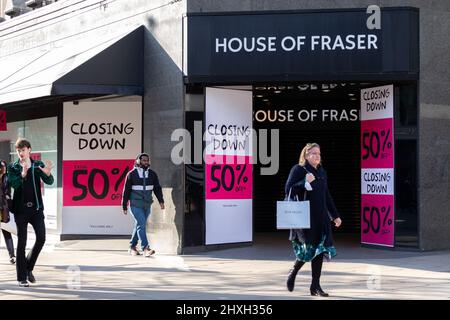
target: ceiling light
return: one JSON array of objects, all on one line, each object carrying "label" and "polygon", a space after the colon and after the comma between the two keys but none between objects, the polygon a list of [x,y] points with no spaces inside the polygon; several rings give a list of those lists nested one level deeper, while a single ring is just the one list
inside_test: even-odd
[{"label": "ceiling light", "polygon": [[298,89],[302,90],[303,91],[308,89],[309,87],[309,85],[307,84],[301,84],[303,85],[298,85]]}]

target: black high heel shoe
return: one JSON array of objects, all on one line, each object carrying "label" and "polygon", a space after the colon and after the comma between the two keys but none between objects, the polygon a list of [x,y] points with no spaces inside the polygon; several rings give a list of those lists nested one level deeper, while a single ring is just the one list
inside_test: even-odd
[{"label": "black high heel shoe", "polygon": [[329,294],[325,292],[319,287],[315,288],[311,288],[310,290],[311,296],[318,296],[325,297],[329,297]]}]

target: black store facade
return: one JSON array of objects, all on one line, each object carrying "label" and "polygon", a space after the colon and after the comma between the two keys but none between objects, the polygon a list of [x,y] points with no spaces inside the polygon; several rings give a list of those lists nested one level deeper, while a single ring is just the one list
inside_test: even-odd
[{"label": "black store facade", "polygon": [[[335,232],[353,235],[355,240],[368,245],[380,245],[386,247],[419,247],[418,180],[418,134],[419,26],[419,9],[403,8],[384,8],[378,18],[379,28],[372,26],[377,20],[364,9],[336,10],[320,10],[187,14],[184,23],[187,54],[184,65],[186,90],[187,94],[200,95],[204,100],[205,110],[186,111],[186,128],[193,132],[196,121],[205,121],[203,128],[208,133],[209,128],[241,126],[242,122],[235,122],[220,108],[236,103],[235,96],[242,92],[250,93],[251,126],[259,135],[262,128],[269,132],[267,155],[280,153],[277,174],[261,174],[261,169],[274,165],[267,161],[262,164],[257,150],[254,154],[252,193],[252,234],[260,232],[286,233],[276,228],[276,201],[284,198],[284,185],[291,167],[297,163],[301,149],[307,142],[317,142],[321,146],[324,166],[328,173],[330,189],[344,222],[342,228]],[[236,218],[227,199],[221,205],[208,207],[208,201],[212,203],[220,201],[208,194],[212,189],[218,190],[220,178],[229,180],[222,188],[230,187],[231,172],[213,171],[207,166],[186,165],[186,214],[183,239],[185,247],[209,245],[220,242],[207,234],[223,232],[223,242],[233,242],[234,225],[249,224],[243,216],[246,209],[241,209],[241,218]],[[388,157],[387,150],[392,158],[388,180],[392,179],[389,194],[393,195],[391,203],[379,201],[374,210],[362,195],[371,188],[365,180],[375,181],[384,175],[373,171],[365,172],[363,159],[371,156]],[[385,102],[367,103],[369,99],[382,94],[390,96],[392,125],[387,129],[372,127],[375,133],[368,132],[362,124],[363,108],[381,109],[386,107]],[[278,129],[278,137],[270,141],[271,129]],[[224,217],[215,222],[211,216],[219,214],[222,209]],[[377,233],[376,238],[366,238],[366,233]],[[239,196],[235,196],[235,205],[239,209]],[[381,240],[389,234],[392,239],[388,242]],[[246,235],[242,234],[240,242],[246,242]],[[236,180],[241,171],[234,173]]]}]

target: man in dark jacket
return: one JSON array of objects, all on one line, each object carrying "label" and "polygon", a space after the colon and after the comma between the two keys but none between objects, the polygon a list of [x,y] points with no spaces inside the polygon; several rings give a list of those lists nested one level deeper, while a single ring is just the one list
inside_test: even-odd
[{"label": "man in dark jacket", "polygon": [[149,154],[142,153],[137,156],[136,161],[135,168],[128,173],[123,191],[122,202],[123,213],[126,215],[128,210],[128,202],[130,202],[130,210],[135,220],[135,223],[130,242],[130,247],[129,251],[131,255],[138,255],[141,253],[136,249],[139,239],[141,243],[141,247],[143,251],[144,257],[148,257],[155,253],[155,250],[150,249],[146,233],[146,228],[147,220],[151,212],[151,205],[153,201],[152,196],[152,191],[154,191],[160,205],[161,209],[165,209],[163,196],[161,187],[156,173],[149,168],[150,162]]},{"label": "man in dark jacket", "polygon": [[[12,210],[14,214],[17,227],[18,238],[16,268],[17,272],[17,279],[20,287],[29,287],[28,281],[32,283],[37,282],[32,272],[40,252],[45,242],[45,233],[44,210],[41,192],[41,180],[47,184],[51,184],[55,181],[51,173],[52,165],[50,161],[43,162],[34,160],[30,158],[31,149],[31,145],[29,141],[20,137],[15,144],[16,151],[19,159],[9,165],[8,174],[8,178],[10,185],[14,190]],[[35,231],[36,237],[35,243],[29,254],[25,257],[28,224],[32,225]]]}]

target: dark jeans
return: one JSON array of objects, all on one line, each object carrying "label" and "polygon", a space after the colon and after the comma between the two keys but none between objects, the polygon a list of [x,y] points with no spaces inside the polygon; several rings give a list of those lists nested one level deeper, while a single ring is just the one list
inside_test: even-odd
[{"label": "dark jeans", "polygon": [[15,256],[14,251],[14,246],[12,237],[11,233],[7,231],[2,229],[2,231],[5,241],[7,250],[9,254],[10,258]]},{"label": "dark jeans", "polygon": [[[17,214],[16,213],[15,218],[18,234],[17,255],[16,259],[17,281],[23,281],[27,280],[27,273],[33,270],[38,257],[41,250],[44,245],[46,238],[46,234],[43,211],[36,211],[38,212]],[[25,252],[27,240],[27,231],[28,223],[32,225],[36,235],[36,240],[33,247],[25,258]]]}]

